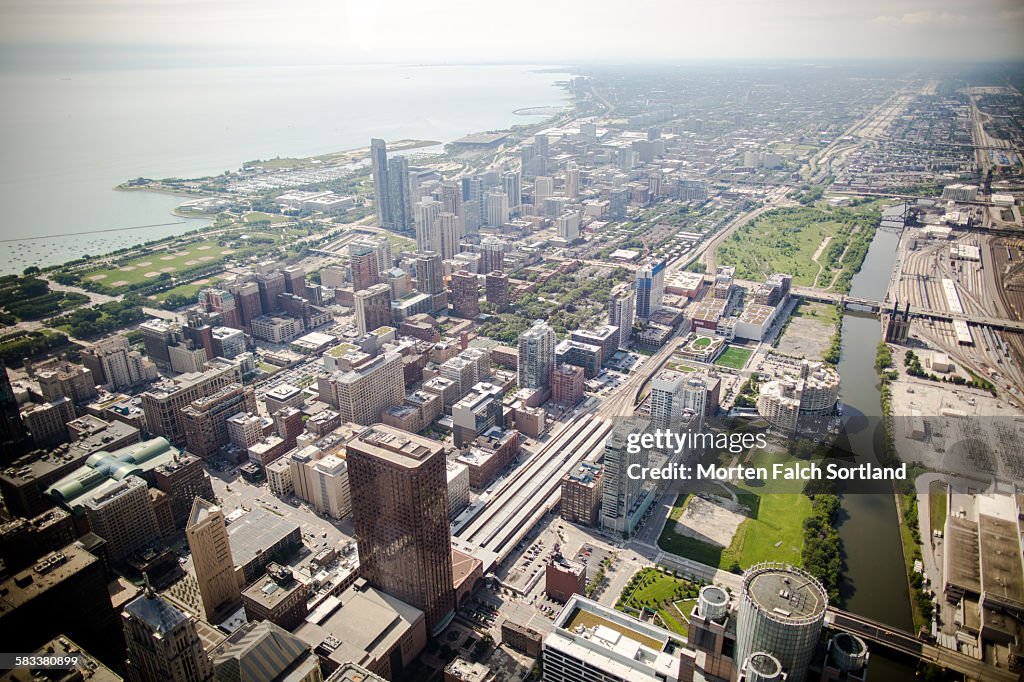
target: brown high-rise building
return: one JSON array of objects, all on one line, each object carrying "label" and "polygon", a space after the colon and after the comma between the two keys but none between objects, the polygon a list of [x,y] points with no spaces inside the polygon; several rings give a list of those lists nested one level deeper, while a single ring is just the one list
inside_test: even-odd
[{"label": "brown high-rise building", "polygon": [[568,406],[573,406],[581,400],[584,396],[585,370],[581,367],[564,363],[557,366],[552,370],[551,379],[552,400],[557,403]]},{"label": "brown high-rise building", "polygon": [[481,241],[480,248],[480,264],[479,271],[485,273],[504,270],[504,256],[505,242],[495,237],[486,237]]},{"label": "brown high-rise building", "polygon": [[356,324],[360,334],[366,334],[382,326],[388,326],[391,322],[391,288],[386,284],[373,284],[366,288],[355,292],[354,296]]},{"label": "brown high-rise building", "polygon": [[[227,289],[234,297],[240,324],[246,330],[250,329],[252,319],[260,316],[265,312],[261,302],[260,289],[256,282],[249,282],[230,285]],[[226,320],[226,326],[231,326]]]},{"label": "brown high-rise building", "polygon": [[219,507],[201,498],[196,498],[186,528],[186,537],[192,557],[203,608],[207,619],[212,619],[219,608],[225,605],[238,603],[241,598],[241,586],[244,579],[242,568],[234,566],[224,515]]},{"label": "brown high-rise building", "polygon": [[473,319],[480,315],[479,300],[479,292],[476,274],[461,271],[451,274],[452,306],[454,315],[467,319]]},{"label": "brown high-rise building", "polygon": [[424,611],[429,627],[436,631],[447,623],[454,609],[452,557],[448,515],[447,474],[444,449],[441,443],[381,424],[377,424],[368,428],[348,444],[348,466],[354,525],[358,545],[361,572],[370,584]]},{"label": "brown high-rise building", "polygon": [[353,291],[357,292],[380,282],[379,269],[379,264],[376,251],[370,246],[363,244],[355,244],[349,247],[350,261],[350,266],[352,277]]},{"label": "brown high-rise building", "polygon": [[216,453],[220,447],[229,443],[227,420],[239,412],[254,413],[258,410],[253,388],[234,383],[228,385],[211,395],[197,399],[181,410],[181,418],[188,450],[204,459]]},{"label": "brown high-rise building", "polygon": [[284,273],[279,270],[273,270],[264,274],[258,274],[256,278],[261,304],[264,313],[269,313],[278,309],[278,296],[286,292],[286,279]]},{"label": "brown high-rise building", "polygon": [[211,480],[203,468],[203,461],[198,457],[186,452],[175,455],[171,461],[158,466],[153,473],[155,487],[170,497],[173,521],[176,528],[184,528],[196,498],[213,499],[214,495]]},{"label": "brown high-rise building", "polygon": [[510,304],[509,289],[509,277],[504,273],[499,271],[489,272],[486,276],[485,297],[487,302],[493,306],[497,312],[503,312],[507,310]]}]

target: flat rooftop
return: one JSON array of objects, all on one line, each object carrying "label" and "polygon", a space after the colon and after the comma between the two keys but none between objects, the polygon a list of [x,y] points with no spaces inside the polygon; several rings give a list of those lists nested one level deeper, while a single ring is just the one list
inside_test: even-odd
[{"label": "flat rooftop", "polygon": [[744,586],[752,601],[764,611],[782,620],[801,620],[823,616],[827,603],[827,596],[820,584],[810,575],[792,568],[770,566],[751,569],[744,581]]},{"label": "flat rooftop", "polygon": [[271,547],[299,529],[298,525],[281,517],[261,509],[253,509],[230,523],[227,528],[233,560],[236,565],[245,566]]}]

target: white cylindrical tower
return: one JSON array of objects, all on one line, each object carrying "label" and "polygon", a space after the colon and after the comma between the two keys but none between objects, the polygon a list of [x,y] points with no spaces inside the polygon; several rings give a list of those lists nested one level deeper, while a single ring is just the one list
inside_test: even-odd
[{"label": "white cylindrical tower", "polygon": [[819,581],[804,570],[782,563],[763,563],[751,567],[744,575],[737,616],[737,661],[745,662],[753,653],[766,652],[778,659],[791,682],[803,682],[821,634],[827,602],[827,593]]}]

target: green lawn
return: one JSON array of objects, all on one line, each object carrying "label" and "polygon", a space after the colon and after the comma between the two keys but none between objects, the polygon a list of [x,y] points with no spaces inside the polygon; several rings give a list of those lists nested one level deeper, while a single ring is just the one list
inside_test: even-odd
[{"label": "green lawn", "polygon": [[802,300],[793,313],[791,317],[804,317],[816,320],[833,328],[838,325],[840,318],[840,314],[835,305],[817,302]]},{"label": "green lawn", "polygon": [[193,267],[219,262],[232,253],[231,249],[219,246],[215,240],[202,240],[188,245],[169,250],[159,250],[129,260],[111,268],[100,269],[83,274],[82,281],[94,281],[105,286],[116,289],[132,284],[157,281],[164,272],[171,274]]},{"label": "green lawn", "polygon": [[709,337],[697,337],[691,345],[696,349],[701,349],[706,348],[711,345],[712,341]]},{"label": "green lawn", "polygon": [[[659,540],[659,546],[666,551],[725,570],[737,563],[743,569],[763,561],[782,561],[800,565],[803,542],[803,522],[811,513],[811,500],[802,494],[804,481],[769,480],[765,481],[746,481],[731,488],[737,495],[741,503],[750,510],[750,517],[740,524],[729,546],[725,548],[675,533],[674,526],[688,501],[689,495],[679,495]],[[767,467],[770,472],[772,463],[788,461],[790,457],[784,453],[770,453],[758,451],[750,459],[750,465]],[[707,486],[709,490],[722,497],[724,492],[719,486]]]},{"label": "green lawn", "polygon": [[211,279],[205,279],[202,283],[195,282],[193,283],[180,285],[165,291],[155,294],[149,298],[162,303],[169,297],[173,295],[179,295],[188,298],[195,299],[198,295],[199,291],[205,288],[213,287],[221,281],[215,278]]},{"label": "green lawn", "polygon": [[[819,262],[824,268],[819,285],[826,289],[837,274],[845,268],[838,258],[850,238],[855,226],[873,228],[876,220],[872,214],[841,208],[796,207],[772,211],[741,227],[718,247],[715,258],[719,264],[735,266],[737,278],[759,281],[776,272],[784,272],[793,275],[794,285],[813,286],[819,271]],[[826,237],[831,237],[829,244],[819,255],[818,262],[813,259]]]},{"label": "green lawn", "polygon": [[676,364],[671,364],[668,366],[672,369],[680,372],[689,373],[696,371],[694,367],[684,364],[678,363]]},{"label": "green lawn", "polygon": [[737,369],[741,369],[744,367],[751,356],[753,351],[745,348],[737,347],[729,345],[726,349],[718,358],[715,362],[716,365]]},{"label": "green lawn", "polygon": [[668,573],[664,573],[655,568],[644,568],[636,574],[632,588],[628,587],[623,591],[616,606],[620,610],[631,608],[640,611],[646,608],[656,611],[666,629],[681,635],[686,636],[688,629],[687,618],[695,603],[698,590],[697,585]]}]

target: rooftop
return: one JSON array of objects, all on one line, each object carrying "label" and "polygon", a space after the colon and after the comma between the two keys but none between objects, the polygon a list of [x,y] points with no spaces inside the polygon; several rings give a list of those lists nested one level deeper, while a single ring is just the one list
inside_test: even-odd
[{"label": "rooftop", "polygon": [[754,566],[745,573],[743,582],[744,592],[758,608],[777,619],[785,622],[819,618],[823,616],[828,603],[826,591],[815,578],[801,569],[779,563],[768,563]]}]

